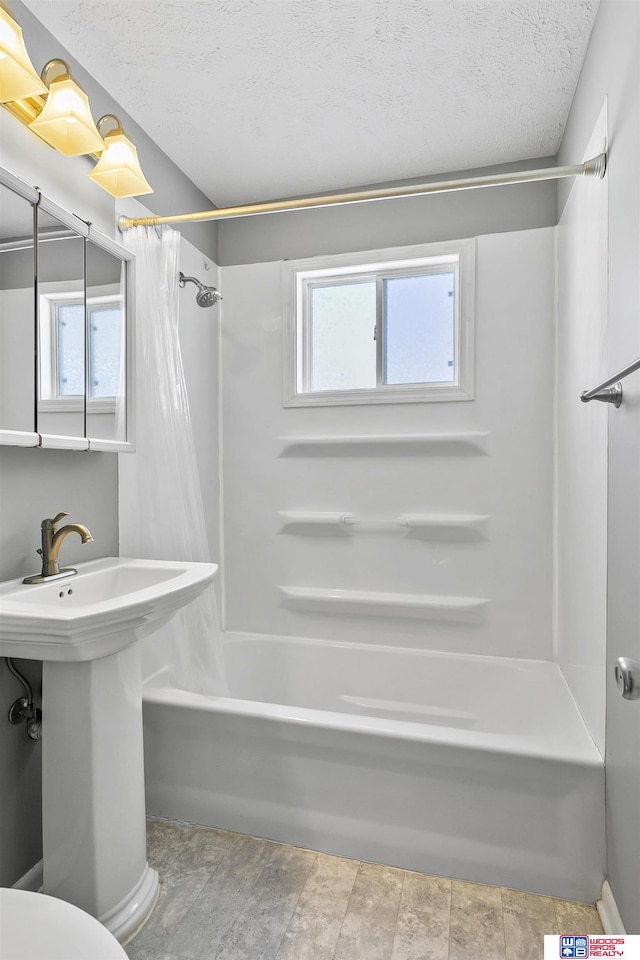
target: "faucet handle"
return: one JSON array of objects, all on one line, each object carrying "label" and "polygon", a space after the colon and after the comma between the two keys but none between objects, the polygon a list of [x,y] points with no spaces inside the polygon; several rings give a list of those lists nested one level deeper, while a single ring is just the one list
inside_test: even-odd
[{"label": "faucet handle", "polygon": [[54,526],[61,520],[65,517],[69,516],[69,513],[65,512],[61,512],[56,515],[56,517],[51,519],[46,519],[42,521],[42,526],[50,524]]}]

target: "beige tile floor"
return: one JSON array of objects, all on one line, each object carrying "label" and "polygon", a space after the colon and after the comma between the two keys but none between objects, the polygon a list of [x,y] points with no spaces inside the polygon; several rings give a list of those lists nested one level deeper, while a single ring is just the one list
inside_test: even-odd
[{"label": "beige tile floor", "polygon": [[542,960],[544,933],[594,934],[602,931],[595,907],[504,889],[434,877],[383,866],[340,858],[229,832],[154,819],[148,822],[148,861],[161,872],[161,888],[157,906],[148,923],[125,948],[131,960]]}]

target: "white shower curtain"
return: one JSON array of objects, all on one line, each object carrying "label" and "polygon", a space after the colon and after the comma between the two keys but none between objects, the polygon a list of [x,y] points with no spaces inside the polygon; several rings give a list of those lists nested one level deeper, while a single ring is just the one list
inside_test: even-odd
[{"label": "white shower curtain", "polygon": [[[210,561],[210,555],[187,392],[180,349],[178,325],[178,286],[180,234],[170,228],[136,227],[125,232],[125,242],[136,255],[135,362],[134,366],[135,454],[119,454],[120,555],[139,558],[194,561]],[[176,615],[173,621],[143,642],[143,669],[145,678],[172,667],[167,679],[193,692],[220,695],[226,692],[214,585]]]}]

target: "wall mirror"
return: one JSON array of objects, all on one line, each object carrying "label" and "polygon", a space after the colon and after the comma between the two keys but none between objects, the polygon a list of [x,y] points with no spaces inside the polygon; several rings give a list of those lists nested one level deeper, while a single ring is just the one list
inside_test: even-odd
[{"label": "wall mirror", "polygon": [[35,423],[36,369],[36,328],[35,321],[34,212],[37,195],[33,190],[33,201],[15,192],[4,183],[0,183],[0,427],[6,431],[10,442],[26,445],[36,445],[38,441]]},{"label": "wall mirror", "polygon": [[66,211],[0,167],[0,443],[69,449],[128,451],[133,449],[130,378],[133,316],[132,301],[134,260],[128,250]]},{"label": "wall mirror", "polygon": [[85,342],[84,237],[38,204],[36,213],[37,231],[36,265],[38,330],[37,352],[38,360],[37,408],[36,429],[46,446],[52,437],[64,437],[83,441],[85,437]]}]

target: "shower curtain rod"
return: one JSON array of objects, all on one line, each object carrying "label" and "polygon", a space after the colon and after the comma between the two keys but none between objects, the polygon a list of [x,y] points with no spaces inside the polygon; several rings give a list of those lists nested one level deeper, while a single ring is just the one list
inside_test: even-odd
[{"label": "shower curtain rod", "polygon": [[193,213],[164,216],[155,216],[136,218],[121,217],[118,222],[121,231],[137,226],[149,226],[175,223],[220,220],[364,202],[506,185],[583,176],[602,179],[606,173],[607,157],[605,152],[579,165],[526,170],[480,177],[359,191],[312,197],[274,201],[207,210]]}]

